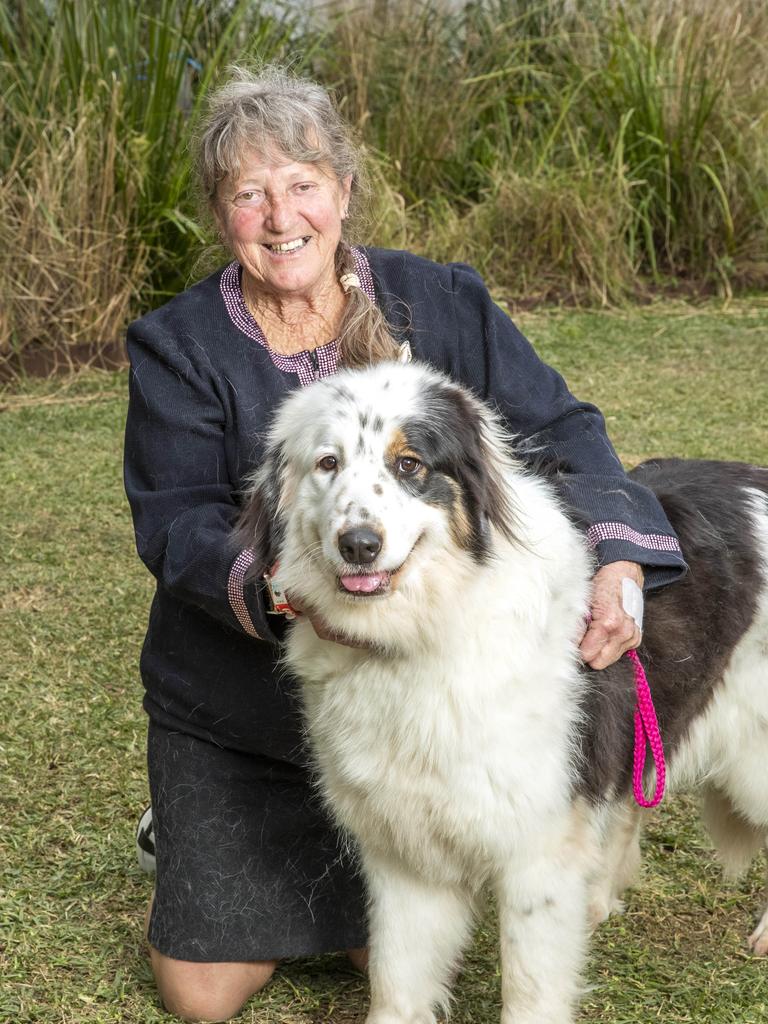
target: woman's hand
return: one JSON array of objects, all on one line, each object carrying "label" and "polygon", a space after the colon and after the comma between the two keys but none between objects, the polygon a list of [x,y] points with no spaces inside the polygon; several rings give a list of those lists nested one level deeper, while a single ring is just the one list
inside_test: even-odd
[{"label": "woman's hand", "polygon": [[629,577],[642,589],[644,575],[641,566],[633,562],[621,561],[607,564],[598,570],[592,581],[591,619],[580,644],[580,652],[585,662],[595,669],[603,669],[618,660],[625,651],[636,647],[640,644],[642,633],[634,620],[624,609],[622,601],[622,580]]}]

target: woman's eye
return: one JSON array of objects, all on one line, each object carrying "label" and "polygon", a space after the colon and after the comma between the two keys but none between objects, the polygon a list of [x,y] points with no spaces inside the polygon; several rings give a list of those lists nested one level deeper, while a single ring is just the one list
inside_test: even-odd
[{"label": "woman's eye", "polygon": [[417,472],[422,465],[422,463],[417,459],[413,457],[402,457],[398,459],[397,466],[399,472],[404,475],[411,475]]},{"label": "woman's eye", "polygon": [[337,458],[332,455],[326,455],[317,462],[317,468],[325,471],[330,472],[336,469],[338,464]]},{"label": "woman's eye", "polygon": [[315,187],[314,183],[307,182],[305,183],[300,183],[294,187],[296,192],[302,193],[306,193],[314,189]]},{"label": "woman's eye", "polygon": [[233,201],[236,206],[252,206],[257,205],[263,200],[264,194],[261,192],[253,190],[246,190],[239,193],[235,196]]}]

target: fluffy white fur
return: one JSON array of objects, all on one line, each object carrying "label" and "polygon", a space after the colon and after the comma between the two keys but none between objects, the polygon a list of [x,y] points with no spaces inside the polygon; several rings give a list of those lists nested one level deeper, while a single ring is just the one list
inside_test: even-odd
[{"label": "fluffy white fur", "polygon": [[[482,887],[490,886],[498,897],[503,984],[502,1024],[571,1024],[589,928],[610,911],[636,867],[639,816],[622,800],[598,811],[574,795],[570,740],[579,727],[577,646],[586,616],[592,563],[581,536],[563,514],[547,485],[514,464],[490,415],[478,407],[485,460],[503,479],[516,512],[514,542],[492,527],[492,556],[483,563],[456,542],[461,512],[425,501],[402,486],[390,468],[404,422],[419,418],[425,390],[442,378],[423,367],[385,366],[339,377],[295,395],[280,412],[271,440],[274,457],[256,480],[256,491],[279,490],[281,580],[289,594],[319,611],[333,628],[368,645],[361,649],[321,640],[305,617],[293,625],[286,660],[303,684],[306,720],[325,795],[336,817],[357,839],[369,888],[372,1004],[366,1024],[431,1024],[448,999],[448,986],[472,926],[474,905]],[[768,832],[768,774],[765,770],[768,688],[762,685],[761,726],[755,725],[755,669],[765,665],[768,599],[761,624],[741,647],[717,706],[704,716],[672,775],[715,782],[761,838]],[[336,546],[339,533],[359,524],[374,524],[384,538],[375,568],[398,571],[386,596],[358,597],[339,589],[339,576],[349,571]],[[752,939],[757,952],[768,949],[768,912]],[[338,461],[333,473],[319,465],[330,454]],[[746,753],[736,765],[733,744]]]}]

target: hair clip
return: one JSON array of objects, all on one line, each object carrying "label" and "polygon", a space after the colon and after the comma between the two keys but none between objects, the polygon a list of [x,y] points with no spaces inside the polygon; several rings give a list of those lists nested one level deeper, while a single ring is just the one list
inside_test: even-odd
[{"label": "hair clip", "polygon": [[339,282],[344,292],[347,293],[353,288],[361,288],[361,282],[359,277],[356,273],[350,272],[344,274],[340,277]]}]

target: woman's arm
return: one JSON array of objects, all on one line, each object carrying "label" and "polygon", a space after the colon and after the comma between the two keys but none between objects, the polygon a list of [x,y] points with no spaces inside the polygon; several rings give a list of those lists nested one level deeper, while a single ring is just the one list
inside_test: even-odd
[{"label": "woman's arm", "polygon": [[453,298],[462,336],[461,347],[467,354],[464,370],[472,385],[485,399],[494,402],[512,431],[522,437],[524,451],[560,466],[557,478],[563,500],[582,523],[599,565],[592,582],[591,617],[580,645],[581,656],[593,669],[603,669],[641,642],[641,630],[623,604],[623,579],[628,578],[648,590],[678,579],[687,571],[678,540],[653,492],[628,478],[606,433],[604,419],[597,407],[574,398],[557,372],[542,362],[511,320],[494,304],[479,275],[468,266],[453,266]]},{"label": "woman's arm", "polygon": [[525,450],[563,467],[557,478],[564,500],[582,523],[600,566],[622,561],[635,563],[643,567],[645,590],[679,579],[686,571],[678,540],[653,492],[627,476],[606,433],[603,416],[596,407],[573,397],[560,374],[543,362],[509,318],[493,302],[479,275],[468,266],[453,266],[453,298],[466,358],[462,375],[481,396],[495,404],[513,432],[521,436]]},{"label": "woman's arm", "polygon": [[210,380],[206,380],[173,339],[144,319],[129,327],[127,344],[131,364],[129,405],[125,439],[125,488],[131,506],[139,555],[162,587],[183,601],[194,604],[232,628],[253,637],[277,642],[268,624],[259,585],[243,581],[255,555],[249,551],[239,552],[232,546],[232,529],[238,513],[233,483],[228,474],[224,437],[224,410]]}]

